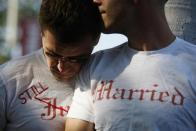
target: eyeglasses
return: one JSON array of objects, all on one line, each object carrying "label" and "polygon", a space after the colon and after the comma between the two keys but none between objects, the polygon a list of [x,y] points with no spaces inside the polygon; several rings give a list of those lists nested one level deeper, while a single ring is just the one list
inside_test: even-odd
[{"label": "eyeglasses", "polygon": [[86,62],[87,62],[90,57],[90,54],[80,55],[78,56],[66,57],[55,54],[49,53],[50,52],[45,52],[45,55],[52,60],[59,61],[59,60],[63,62],[67,62],[67,61],[71,63],[77,63],[82,64]]}]

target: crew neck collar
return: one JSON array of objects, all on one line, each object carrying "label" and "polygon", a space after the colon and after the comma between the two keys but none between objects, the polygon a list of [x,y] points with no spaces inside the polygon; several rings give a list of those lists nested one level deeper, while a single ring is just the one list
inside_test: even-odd
[{"label": "crew neck collar", "polygon": [[157,50],[147,51],[139,51],[130,47],[129,46],[127,41],[126,47],[130,53],[131,52],[133,54],[149,55],[150,55],[163,52],[170,50],[172,50],[176,48],[176,44],[178,44],[179,39],[177,36],[173,42],[172,42],[167,46],[163,48]]}]

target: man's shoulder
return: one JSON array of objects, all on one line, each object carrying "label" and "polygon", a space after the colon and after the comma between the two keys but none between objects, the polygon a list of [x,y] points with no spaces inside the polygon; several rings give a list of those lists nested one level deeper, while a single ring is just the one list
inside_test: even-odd
[{"label": "man's shoulder", "polygon": [[196,58],[195,60],[196,56],[196,45],[194,44],[179,38],[177,38],[178,46],[175,51],[175,55],[177,59],[178,58],[183,64],[185,68],[190,67],[190,72],[194,73],[192,72],[196,73],[195,70],[196,72]]},{"label": "man's shoulder", "polygon": [[196,43],[192,43],[178,37],[176,38],[178,42],[178,43],[182,45],[183,47],[187,49],[196,51]]},{"label": "man's shoulder", "polygon": [[9,65],[10,66],[14,66],[19,65],[23,64],[22,65],[26,63],[29,63],[30,61],[30,64],[33,59],[36,59],[34,58],[40,54],[40,50],[36,51],[35,51],[29,54],[15,58],[12,59],[1,65],[0,66],[0,67],[4,67]]},{"label": "man's shoulder", "polygon": [[16,58],[13,59],[1,65],[0,66],[0,73],[3,74],[7,75],[11,74],[12,75],[20,73],[24,73],[25,69],[29,67],[29,66],[34,64],[37,59],[36,57],[40,52],[38,51],[36,51],[32,53],[27,55]]},{"label": "man's shoulder", "polygon": [[122,51],[123,48],[126,48],[127,44],[128,43],[123,43],[123,44],[116,46],[112,48],[101,50],[96,52],[92,55],[93,57],[108,56],[113,56],[118,55],[118,53]]}]

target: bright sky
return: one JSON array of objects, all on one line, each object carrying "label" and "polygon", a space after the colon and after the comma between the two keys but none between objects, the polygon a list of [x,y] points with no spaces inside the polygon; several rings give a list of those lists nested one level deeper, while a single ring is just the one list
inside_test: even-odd
[{"label": "bright sky", "polygon": [[92,51],[95,52],[99,50],[101,50],[111,48],[121,44],[127,41],[127,39],[124,35],[118,34],[101,34],[101,37],[97,46],[94,47],[96,48]]}]

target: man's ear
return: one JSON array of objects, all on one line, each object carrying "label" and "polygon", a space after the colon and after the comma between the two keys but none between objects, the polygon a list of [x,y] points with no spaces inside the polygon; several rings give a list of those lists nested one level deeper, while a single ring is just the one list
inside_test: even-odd
[{"label": "man's ear", "polygon": [[42,29],[40,33],[41,37],[45,36],[44,35],[44,33]]}]

